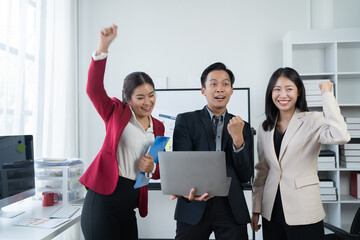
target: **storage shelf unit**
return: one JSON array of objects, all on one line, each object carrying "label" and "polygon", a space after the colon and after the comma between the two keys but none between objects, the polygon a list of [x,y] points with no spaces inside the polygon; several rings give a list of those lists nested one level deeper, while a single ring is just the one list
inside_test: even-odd
[{"label": "storage shelf unit", "polygon": [[[343,116],[348,117],[360,117],[360,28],[350,28],[346,29],[315,30],[303,31],[291,31],[287,33],[283,39],[283,63],[284,67],[291,67],[298,71],[303,80],[309,80],[330,79],[333,83],[335,96],[341,109]],[[334,146],[324,146],[324,148],[334,151],[336,160],[336,167],[333,169],[323,169],[319,170],[319,177],[332,179],[337,189],[337,201],[323,201],[324,208],[326,213],[325,221],[349,231],[350,224],[353,218],[355,212],[359,206],[360,200],[355,198],[350,195],[350,171],[360,171],[360,169],[353,169],[345,168],[339,165],[339,146]],[[309,110],[322,111],[321,106],[314,106]],[[351,140],[351,141],[360,142],[360,138]]]},{"label": "storage shelf unit", "polygon": [[77,200],[83,198],[84,194],[84,188],[78,180],[83,173],[83,163],[71,165],[60,166],[62,165],[54,166],[39,165],[35,164],[35,177],[36,193],[36,197],[41,198],[41,193],[45,191],[52,191],[57,193],[60,195],[60,199],[64,202],[69,203]]}]

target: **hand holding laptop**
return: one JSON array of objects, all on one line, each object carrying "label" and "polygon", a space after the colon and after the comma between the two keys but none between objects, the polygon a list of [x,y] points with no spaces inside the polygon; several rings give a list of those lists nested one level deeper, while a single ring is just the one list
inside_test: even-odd
[{"label": "hand holding laptop", "polygon": [[[186,198],[190,201],[196,200],[197,201],[207,201],[215,196],[209,196],[208,193],[204,193],[203,195],[199,196],[195,196],[195,192],[196,192],[195,188],[192,188],[190,191],[189,195],[182,195],[183,196],[182,197]],[[172,195],[171,198],[171,200],[175,200],[176,198],[180,197],[182,196],[181,195]]]}]

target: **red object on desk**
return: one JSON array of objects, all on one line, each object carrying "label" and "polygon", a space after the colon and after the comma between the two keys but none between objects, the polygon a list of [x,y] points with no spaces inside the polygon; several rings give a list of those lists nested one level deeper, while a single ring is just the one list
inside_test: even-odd
[{"label": "red object on desk", "polygon": [[[57,203],[59,202],[60,198],[58,194],[53,192],[43,192],[42,195],[43,195],[42,206],[46,207],[48,206],[52,206]],[[56,196],[56,201],[54,197]]]},{"label": "red object on desk", "polygon": [[360,198],[360,172],[351,172],[350,194],[354,197],[356,198]]}]

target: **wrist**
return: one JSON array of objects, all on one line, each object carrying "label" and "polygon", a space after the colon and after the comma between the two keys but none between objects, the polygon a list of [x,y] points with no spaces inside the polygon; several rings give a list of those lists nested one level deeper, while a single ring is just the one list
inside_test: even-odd
[{"label": "wrist", "polygon": [[97,54],[104,53],[108,53],[108,49],[109,45],[101,43],[99,43],[97,51]]},{"label": "wrist", "polygon": [[155,173],[156,169],[156,165],[154,162],[153,165],[151,169],[150,173]]},{"label": "wrist", "polygon": [[243,138],[239,138],[237,139],[233,139],[233,143],[236,149],[237,149],[241,148],[244,142],[244,139]]},{"label": "wrist", "polygon": [[107,49],[98,49],[95,54],[97,56],[101,54],[102,53],[106,53],[107,54],[108,53]]}]

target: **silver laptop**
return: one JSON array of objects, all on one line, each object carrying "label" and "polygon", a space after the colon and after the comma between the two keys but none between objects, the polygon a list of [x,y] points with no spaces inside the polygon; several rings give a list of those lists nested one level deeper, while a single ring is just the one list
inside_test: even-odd
[{"label": "silver laptop", "polygon": [[226,165],[225,152],[219,151],[175,151],[171,152],[159,152],[158,154],[160,167],[161,187],[162,193],[165,195],[188,195],[192,187],[196,189],[195,195],[198,196],[207,193],[212,196],[227,196],[228,194],[231,178],[228,178],[226,174]]}]

